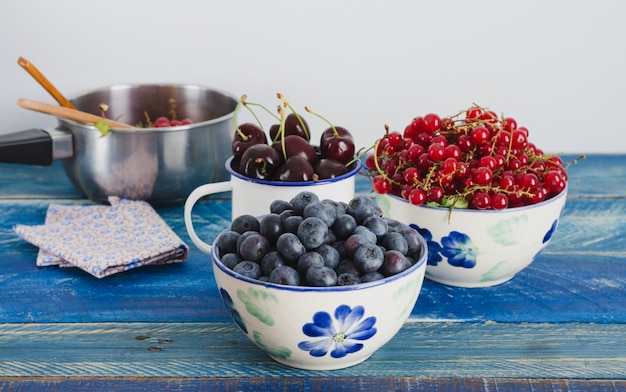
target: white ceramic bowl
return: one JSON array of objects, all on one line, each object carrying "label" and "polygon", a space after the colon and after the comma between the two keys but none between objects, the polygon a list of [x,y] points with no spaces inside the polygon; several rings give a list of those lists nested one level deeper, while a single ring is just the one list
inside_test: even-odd
[{"label": "white ceramic bowl", "polygon": [[415,227],[428,242],[429,255],[425,276],[434,281],[449,285],[463,287],[484,287],[498,285],[511,279],[533,261],[550,240],[558,225],[566,201],[567,187],[563,192],[553,198],[536,205],[498,210],[449,209],[445,208],[413,205],[401,198],[393,195],[377,195],[376,200],[385,216]]},{"label": "white ceramic bowl", "polygon": [[[400,329],[412,311],[422,286],[426,264],[426,251],[412,267],[396,275],[377,281],[350,286],[322,287],[290,286],[268,283],[248,278],[234,272],[223,264],[219,258],[215,240],[212,251],[213,269],[219,292],[233,319],[247,337],[278,363],[301,369],[322,370],[340,369],[361,363],[392,338]],[[422,249],[426,250],[426,241],[421,236]]]}]

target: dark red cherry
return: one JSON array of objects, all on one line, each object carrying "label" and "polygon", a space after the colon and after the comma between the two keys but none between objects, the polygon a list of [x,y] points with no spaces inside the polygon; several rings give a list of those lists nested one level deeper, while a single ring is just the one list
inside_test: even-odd
[{"label": "dark red cherry", "polygon": [[276,171],[273,179],[278,181],[295,182],[314,181],[314,171],[312,166],[305,158],[296,155],[288,158]]},{"label": "dark red cherry", "polygon": [[[300,120],[299,120],[297,114],[291,113],[286,116],[285,121],[285,136],[290,135],[295,135],[299,136],[307,141],[310,141],[310,129],[305,119],[300,115]],[[270,128],[270,138],[273,142],[281,138],[278,135],[279,128],[279,124],[273,124]],[[304,129],[302,125],[304,123]],[[302,119],[302,124],[300,122]]]},{"label": "dark red cherry", "polygon": [[343,164],[335,160],[326,158],[325,159],[321,159],[316,163],[314,165],[314,172],[318,175],[319,179],[325,179],[334,178],[342,175],[348,173],[348,168]]},{"label": "dark red cherry", "polygon": [[[334,131],[332,127],[330,127],[323,131],[320,140],[320,146],[326,144],[328,139],[333,137],[340,136],[347,136],[351,138],[352,139],[353,138],[351,134],[346,128],[339,126],[335,126],[335,130]],[[335,132],[336,129],[336,134]]]},{"label": "dark red cherry", "polygon": [[245,151],[251,146],[258,144],[263,144],[267,145],[267,138],[265,133],[261,128],[254,124],[250,123],[246,123],[239,125],[239,131],[235,132],[232,143],[232,152],[235,160],[240,160]]},{"label": "dark red cherry", "polygon": [[285,159],[286,159],[292,156],[301,156],[313,164],[317,159],[316,149],[310,143],[300,136],[294,135],[289,135],[284,138],[284,142],[280,138],[272,144],[273,148]]},{"label": "dark red cherry", "polygon": [[279,154],[270,146],[266,144],[256,144],[246,149],[241,158],[239,166],[239,173],[248,177],[259,179],[272,179],[274,173],[278,167],[282,164],[282,160]]},{"label": "dark red cherry", "polygon": [[354,159],[355,149],[354,143],[351,137],[347,136],[335,136],[337,137],[328,138],[325,143],[320,146],[322,157],[336,160],[344,164]]}]

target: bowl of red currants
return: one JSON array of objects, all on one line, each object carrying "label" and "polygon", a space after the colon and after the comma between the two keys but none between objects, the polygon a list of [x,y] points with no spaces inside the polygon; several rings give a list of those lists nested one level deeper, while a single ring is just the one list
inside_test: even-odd
[{"label": "bowl of red currants", "polygon": [[566,201],[567,189],[567,167],[558,156],[545,153],[528,140],[528,129],[517,125],[515,118],[500,116],[485,108],[474,106],[444,119],[436,114],[415,117],[402,133],[386,131],[385,135],[376,142],[374,151],[366,159],[366,169],[370,176],[378,205],[386,216],[409,225],[419,231],[427,241],[429,252],[425,276],[434,281],[449,285],[463,287],[480,287],[493,286],[509,281],[519,272],[532,263],[550,241],[557,228]]},{"label": "bowl of red currants", "polygon": [[243,215],[234,218],[230,226],[214,240],[211,255],[214,275],[220,295],[232,319],[245,335],[270,357],[281,364],[301,369],[328,370],[345,368],[365,361],[399,331],[414,307],[422,287],[428,250],[425,239],[414,229],[397,221],[382,217],[374,199],[368,196],[357,196],[346,203],[319,199],[315,193],[304,191],[289,200],[274,200],[267,214],[259,216]]}]

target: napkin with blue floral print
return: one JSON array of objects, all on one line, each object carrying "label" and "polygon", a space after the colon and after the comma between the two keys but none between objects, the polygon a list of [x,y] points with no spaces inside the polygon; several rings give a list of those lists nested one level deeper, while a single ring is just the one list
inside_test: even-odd
[{"label": "napkin with blue floral print", "polygon": [[147,202],[109,197],[110,206],[104,205],[83,205],[79,206],[51,204],[48,208],[44,225],[29,226],[18,224],[13,228],[17,235],[40,249],[36,262],[38,266],[78,267],[96,277],[100,278],[146,265],[152,265],[176,263],[185,261],[188,255],[188,247]]}]

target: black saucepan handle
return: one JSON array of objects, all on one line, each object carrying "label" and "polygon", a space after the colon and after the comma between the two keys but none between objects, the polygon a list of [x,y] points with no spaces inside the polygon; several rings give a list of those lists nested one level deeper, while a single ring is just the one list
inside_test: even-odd
[{"label": "black saucepan handle", "polygon": [[37,165],[50,165],[53,160],[70,157],[73,153],[72,148],[72,138],[71,133],[57,130],[30,129],[28,130],[5,134],[0,134],[0,162],[5,163],[15,163]]}]

